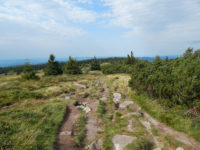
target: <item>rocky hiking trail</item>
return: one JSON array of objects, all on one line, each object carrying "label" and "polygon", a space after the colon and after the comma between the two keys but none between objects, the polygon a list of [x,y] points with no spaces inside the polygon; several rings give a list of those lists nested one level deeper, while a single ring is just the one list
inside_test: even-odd
[{"label": "rocky hiking trail", "polygon": [[[82,89],[85,96],[79,97],[76,92],[75,98],[78,100],[79,104],[78,106],[74,106],[69,102],[66,110],[66,114],[64,118],[58,134],[57,135],[57,140],[55,144],[55,150],[72,150],[91,149],[102,150],[107,148],[104,148],[105,137],[103,132],[105,127],[104,122],[100,121],[96,114],[99,101],[103,101],[107,105],[111,104],[110,103],[109,99],[117,106],[113,109],[108,111],[107,113],[113,113],[112,115],[117,112],[121,113],[120,121],[127,121],[127,125],[123,128],[122,132],[117,133],[117,132],[112,135],[111,144],[114,150],[122,150],[130,144],[135,142],[142,137],[149,139],[153,146],[151,150],[200,150],[200,143],[188,136],[180,132],[176,131],[164,124],[160,122],[153,118],[145,112],[132,100],[131,100],[126,92],[125,97],[119,90],[115,91],[108,87],[106,83],[103,78],[100,78],[96,81],[93,82],[97,84],[95,84],[88,86],[77,83],[73,84]],[[84,111],[87,118],[86,130],[85,145],[84,147],[77,147],[74,140],[73,133],[74,127],[76,123],[78,117],[80,113],[79,109],[81,109]],[[165,136],[170,136],[177,142],[173,145],[166,140]],[[97,88],[96,93],[90,93],[90,89]],[[111,122],[115,125],[119,123],[113,118]],[[144,135],[136,134],[141,130]],[[153,133],[153,130],[157,130],[158,134]]]}]

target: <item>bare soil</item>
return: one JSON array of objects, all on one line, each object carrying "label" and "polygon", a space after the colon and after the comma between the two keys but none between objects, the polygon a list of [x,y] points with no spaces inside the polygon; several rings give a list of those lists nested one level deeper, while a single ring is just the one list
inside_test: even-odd
[{"label": "bare soil", "polygon": [[[57,135],[57,139],[55,145],[55,150],[81,150],[81,148],[77,148],[75,144],[75,142],[73,138],[73,131],[74,127],[75,124],[79,114],[79,110],[74,106],[70,104],[69,104],[67,108],[66,113],[63,120],[62,125],[60,128],[59,133]],[[72,134],[72,135],[65,134],[63,134],[67,132],[71,132]]]}]

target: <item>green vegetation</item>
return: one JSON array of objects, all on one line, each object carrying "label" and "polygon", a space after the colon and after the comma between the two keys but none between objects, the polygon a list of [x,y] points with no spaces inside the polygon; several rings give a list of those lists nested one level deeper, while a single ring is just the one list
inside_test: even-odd
[{"label": "green vegetation", "polygon": [[45,75],[48,75],[46,76],[51,75],[57,75],[62,74],[62,71],[58,62],[56,61],[55,60],[55,56],[52,54],[51,54],[48,61],[46,68],[44,70]]},{"label": "green vegetation", "polygon": [[22,77],[23,80],[34,80],[39,79],[38,75],[37,77],[36,74],[33,70],[31,65],[27,62],[24,66],[24,69]]},{"label": "green vegetation", "polygon": [[139,62],[133,66],[132,78],[129,83],[130,87],[140,93],[147,93],[151,97],[156,98],[160,98],[167,99],[165,103],[170,107],[174,105],[186,105],[190,107],[200,107],[199,103],[200,97],[200,71],[199,73],[200,67],[200,58],[199,56],[200,50],[193,53],[193,49],[190,48],[185,52],[184,56],[179,58],[162,60],[157,56],[155,60],[152,63],[148,62],[143,63]]},{"label": "green vegetation", "polygon": [[85,142],[86,132],[86,126],[85,128],[87,121],[87,119],[84,114],[81,114],[78,119],[75,127],[74,136],[75,141],[77,145],[77,146],[82,147],[80,146],[84,146]]},{"label": "green vegetation", "polygon": [[200,139],[200,127],[198,126],[193,126],[193,124],[194,120],[199,118],[200,117],[190,118],[192,117],[187,117],[182,114],[183,111],[181,106],[177,106],[172,108],[165,109],[167,108],[162,105],[158,104],[156,100],[151,99],[147,96],[141,95],[137,95],[133,93],[132,94],[132,99],[139,104],[142,108],[144,110],[148,113],[153,117],[170,126],[178,131],[184,132],[185,133],[189,135],[199,141]]},{"label": "green vegetation", "polygon": [[153,143],[149,141],[150,140],[143,138],[139,138],[141,139],[138,139],[132,143],[130,144],[126,147],[125,148],[124,150],[153,150]]},{"label": "green vegetation", "polygon": [[68,60],[63,68],[63,72],[66,74],[81,74],[82,73],[80,68],[78,62],[70,57],[69,56],[69,60]]},{"label": "green vegetation", "polygon": [[26,104],[21,104],[20,106],[0,111],[0,149],[3,150],[22,150],[20,149],[27,150],[33,149],[44,150],[53,150],[53,145],[55,141],[57,132],[59,126],[62,121],[66,108],[66,101],[62,100],[54,100],[50,101],[31,101]]},{"label": "green vegetation", "polygon": [[73,103],[74,106],[78,106],[79,102],[76,100],[74,100]]},{"label": "green vegetation", "polygon": [[35,99],[39,99],[43,98],[43,95],[42,94],[38,92],[34,92],[26,90],[10,90],[8,91],[4,91],[0,92],[0,107],[7,105],[9,105],[15,102],[18,102],[25,99],[29,99],[33,98]]},{"label": "green vegetation", "polygon": [[99,101],[99,104],[97,110],[98,115],[101,117],[106,113],[105,105],[106,104],[101,101]]},{"label": "green vegetation", "polygon": [[100,64],[97,60],[95,56],[93,60],[94,61],[92,61],[90,69],[94,71],[95,70],[101,70]]},{"label": "green vegetation", "polygon": [[128,53],[127,58],[125,62],[127,65],[133,65],[135,63],[136,59],[135,60],[132,50],[130,56]]}]

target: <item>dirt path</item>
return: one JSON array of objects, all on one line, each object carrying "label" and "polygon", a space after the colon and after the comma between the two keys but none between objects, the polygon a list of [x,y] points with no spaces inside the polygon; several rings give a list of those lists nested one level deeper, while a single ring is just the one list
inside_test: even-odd
[{"label": "dirt path", "polygon": [[[200,150],[200,143],[195,140],[192,138],[183,133],[176,131],[175,130],[160,122],[153,118],[148,114],[145,112],[143,112],[144,116],[149,122],[152,125],[162,134],[165,135],[169,135],[171,136],[178,141],[181,142],[186,145],[191,147],[194,150]],[[135,104],[133,105],[139,109],[141,109]]]},{"label": "dirt path", "polygon": [[102,142],[100,138],[100,136],[97,132],[101,130],[101,125],[96,115],[95,114],[97,109],[98,101],[93,99],[94,100],[90,99],[89,102],[88,106],[91,108],[91,112],[88,113],[87,118],[88,118],[86,128],[87,132],[86,136],[87,134],[86,141],[86,149],[90,149],[94,148],[98,150],[101,150],[102,148]]},{"label": "dirt path", "polygon": [[57,136],[57,142],[55,144],[55,150],[80,150],[80,148],[76,148],[76,146],[72,134],[73,136],[73,130],[74,126],[79,114],[79,110],[74,106],[70,104],[69,104],[67,108],[66,115],[65,114],[64,119],[61,127]]}]

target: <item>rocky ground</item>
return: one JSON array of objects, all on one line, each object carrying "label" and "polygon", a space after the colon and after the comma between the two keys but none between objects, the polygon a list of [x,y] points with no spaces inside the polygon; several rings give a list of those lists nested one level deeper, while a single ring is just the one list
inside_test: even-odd
[{"label": "rocky ground", "polygon": [[[85,85],[77,82],[73,84],[77,87],[76,94],[72,97],[78,101],[78,105],[76,107],[70,102],[67,109],[67,114],[64,119],[61,127],[57,137],[57,141],[55,145],[55,149],[60,150],[91,149],[104,150],[102,149],[127,150],[140,150],[138,149],[150,150],[200,150],[200,143],[196,141],[190,137],[182,133],[178,132],[174,130],[162,123],[156,120],[146,113],[130,98],[128,94],[130,90],[127,85],[128,77],[119,75],[117,76],[97,77]],[[76,123],[77,118],[80,113],[80,109],[84,112],[87,118],[86,130],[85,145],[82,147],[77,147],[74,141],[73,133],[73,129]],[[102,101],[105,105],[106,112],[103,117],[99,117],[97,113],[97,109],[100,101]],[[70,95],[66,95],[66,99],[70,99]]]}]

